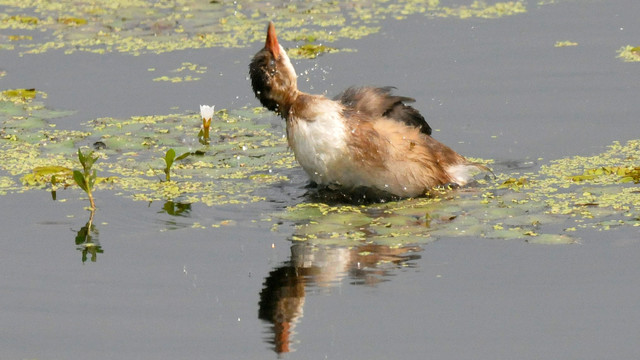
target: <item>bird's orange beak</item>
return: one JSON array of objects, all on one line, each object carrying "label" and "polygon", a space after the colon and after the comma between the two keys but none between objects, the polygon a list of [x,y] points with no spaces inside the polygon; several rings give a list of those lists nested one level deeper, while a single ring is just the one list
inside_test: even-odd
[{"label": "bird's orange beak", "polygon": [[265,46],[265,50],[266,49],[272,53],[275,58],[279,58],[280,47],[276,36],[275,27],[273,23],[274,22],[269,22],[266,40]]}]

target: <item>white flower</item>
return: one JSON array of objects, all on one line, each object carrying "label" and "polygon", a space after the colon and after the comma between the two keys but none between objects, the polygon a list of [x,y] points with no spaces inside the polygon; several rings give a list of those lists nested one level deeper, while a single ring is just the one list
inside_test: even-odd
[{"label": "white flower", "polygon": [[215,105],[213,106],[204,105],[200,105],[200,109],[201,115],[203,119],[211,120],[213,116]]}]

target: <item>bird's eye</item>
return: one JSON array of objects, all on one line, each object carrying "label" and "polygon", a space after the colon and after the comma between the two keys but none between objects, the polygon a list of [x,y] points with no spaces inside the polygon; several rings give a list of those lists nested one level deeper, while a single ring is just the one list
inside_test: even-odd
[{"label": "bird's eye", "polygon": [[277,73],[277,69],[275,60],[270,60],[269,64],[268,69],[269,74],[274,75]]}]

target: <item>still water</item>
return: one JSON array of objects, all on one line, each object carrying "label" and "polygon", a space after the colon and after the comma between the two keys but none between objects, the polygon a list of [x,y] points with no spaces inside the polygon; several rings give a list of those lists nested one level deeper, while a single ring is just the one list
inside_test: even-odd
[{"label": "still water", "polygon": [[[637,335],[640,330],[640,227],[628,226],[604,230],[577,229],[575,245],[534,245],[526,242],[450,236],[399,246],[366,242],[346,245],[295,241],[295,222],[272,220],[272,215],[308,200],[305,173],[298,167],[282,171],[289,180],[260,190],[266,201],[244,205],[213,206],[133,201],[108,190],[98,193],[99,208],[91,222],[78,190],[59,190],[55,202],[46,190],[1,195],[0,294],[0,358],[7,359],[180,359],[259,359],[280,358],[371,359],[422,358],[457,359],[630,359],[640,354]],[[528,4],[526,13],[497,19],[450,19],[415,15],[382,21],[380,32],[357,40],[341,40],[335,45],[356,50],[296,61],[301,90],[332,95],[353,84],[395,85],[399,94],[413,97],[441,141],[467,156],[495,160],[494,172],[503,173],[532,169],[567,156],[600,154],[611,142],[638,139],[638,65],[615,58],[617,49],[640,39],[635,0]],[[193,110],[195,116],[199,104],[215,104],[218,109],[257,105],[246,78],[248,60],[261,45],[257,42],[247,47],[185,50],[156,55],[64,53],[57,51],[19,57],[16,52],[0,52],[2,89],[34,87],[47,93],[46,105],[78,112],[56,122],[60,128],[75,129],[83,122],[103,116],[122,117]],[[151,82],[148,68],[174,69],[186,61],[209,66],[201,81],[170,84]],[[89,232],[100,249],[83,247],[76,238]],[[284,125],[274,116],[262,119],[281,132]],[[575,41],[577,46],[553,47],[557,41]],[[221,226],[200,228],[195,224],[216,224]]]}]

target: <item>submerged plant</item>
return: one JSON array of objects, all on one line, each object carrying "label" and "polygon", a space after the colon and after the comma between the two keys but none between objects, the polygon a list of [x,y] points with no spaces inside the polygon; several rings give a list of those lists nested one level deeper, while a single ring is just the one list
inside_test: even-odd
[{"label": "submerged plant", "polygon": [[214,111],[215,105],[213,106],[204,105],[200,105],[200,112],[202,119],[203,125],[202,123],[202,128],[199,134],[199,139],[202,144],[208,144],[209,140],[209,134],[210,126]]},{"label": "submerged plant", "polygon": [[92,169],[93,164],[98,160],[98,156],[94,156],[92,151],[85,155],[79,148],[78,151],[78,157],[79,161],[82,165],[83,171],[75,170],[73,172],[73,177],[76,183],[80,188],[86,192],[89,198],[90,203],[91,207],[91,211],[95,211],[96,207],[92,193],[93,186],[97,177],[95,169]]}]

